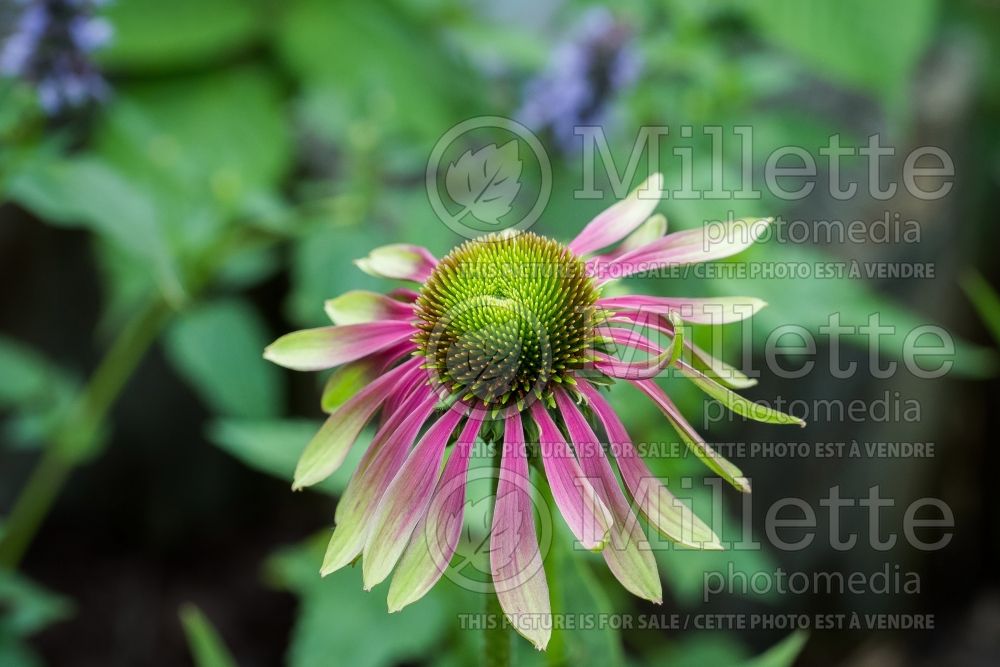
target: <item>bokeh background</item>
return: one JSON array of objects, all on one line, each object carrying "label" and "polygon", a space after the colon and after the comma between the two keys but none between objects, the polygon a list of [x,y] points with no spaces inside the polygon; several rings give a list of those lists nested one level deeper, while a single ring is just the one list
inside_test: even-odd
[{"label": "bokeh background", "polygon": [[[260,359],[263,345],[287,330],[323,324],[322,301],[352,288],[391,288],[350,263],[385,242],[419,242],[439,255],[461,240],[436,218],[427,200],[423,171],[434,143],[450,126],[479,114],[518,117],[542,136],[554,168],[553,198],[535,230],[567,239],[608,202],[573,199],[582,171],[572,126],[600,124],[623,165],[640,125],[693,125],[694,138],[667,137],[663,154],[681,143],[710,155],[704,125],[753,126],[755,174],[775,147],[796,144],[815,155],[833,133],[855,147],[876,132],[902,156],[916,146],[940,146],[957,164],[953,193],[933,203],[909,197],[832,199],[821,186],[801,201],[666,201],[661,207],[674,229],[695,227],[736,207],[736,215],[778,215],[800,220],[878,220],[888,211],[919,222],[920,242],[766,243],[737,260],[767,262],[880,261],[933,263],[934,279],[645,280],[642,289],[663,294],[749,294],[770,302],[755,322],[755,367],[764,371],[754,399],[917,401],[920,419],[816,420],[796,435],[735,419],[703,429],[709,441],[918,441],[935,443],[935,457],[902,459],[738,458],[754,482],[754,526],[778,497],[798,496],[817,508],[832,486],[857,499],[876,483],[896,504],[883,518],[897,526],[908,503],[927,495],[943,499],[955,512],[954,539],[944,551],[834,549],[823,538],[802,552],[660,553],[666,600],[660,609],[628,597],[596,558],[567,558],[559,608],[590,613],[933,613],[934,631],[644,630],[565,631],[544,656],[516,640],[520,664],[683,665],[994,665],[1000,663],[1000,591],[996,569],[1000,522],[993,493],[998,405],[994,350],[1000,336],[996,218],[1000,155],[1000,4],[992,0],[626,1],[607,5],[539,0],[509,2],[272,0],[2,0],[0,15],[0,523],[0,665],[183,665],[222,665],[218,638],[238,665],[457,665],[477,662],[482,637],[460,629],[457,614],[481,610],[481,600],[444,581],[421,603],[389,617],[382,592],[362,593],[356,570],[318,579],[320,553],[346,473],[317,492],[290,493],[288,481],[297,455],[320,419],[318,377],[284,372]],[[822,340],[815,371],[797,380],[777,378],[760,361],[767,332],[789,322],[817,330],[835,311],[846,324],[864,324],[875,311],[899,333],[882,339],[883,358],[897,358],[905,333],[924,323],[944,326],[956,339],[955,368],[943,379],[873,378],[863,345],[841,351],[863,371],[848,379],[831,378]],[[742,571],[871,572],[889,564],[920,574],[920,595],[725,595],[702,603],[703,574],[731,564]],[[639,441],[676,440],[658,412],[626,395],[619,406]],[[667,386],[698,425],[706,397],[669,379]],[[662,474],[704,474],[687,459],[652,462]],[[723,157],[727,177],[742,173],[737,141],[728,141]],[[740,498],[726,491],[726,511],[739,531]],[[864,183],[866,163],[846,160],[844,173]],[[865,530],[867,515],[844,514],[844,530]],[[899,159],[885,161],[885,178],[898,178]]]}]

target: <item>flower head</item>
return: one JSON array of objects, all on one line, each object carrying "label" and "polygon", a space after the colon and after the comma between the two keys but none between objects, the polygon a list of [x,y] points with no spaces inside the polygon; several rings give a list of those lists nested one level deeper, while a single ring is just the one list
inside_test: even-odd
[{"label": "flower head", "polygon": [[89,54],[106,43],[111,38],[112,29],[107,20],[93,16],[93,8],[103,3],[99,0],[19,0],[19,4],[23,6],[15,28],[0,51],[0,74],[24,79],[34,84],[40,105],[47,114],[54,115],[66,109],[82,107],[89,103],[104,100],[108,91],[107,85],[90,60]]},{"label": "flower head", "polygon": [[330,382],[336,385],[342,375],[371,377],[371,382],[346,402],[331,407],[331,415],[303,453],[295,474],[294,489],[316,484],[337,470],[365,426],[380,412],[377,429],[335,511],[336,526],[321,569],[325,575],[361,558],[366,589],[393,575],[388,597],[391,612],[420,599],[442,575],[456,551],[462,524],[466,477],[476,438],[495,438],[502,447],[490,545],[491,575],[501,605],[516,628],[541,649],[549,639],[544,624],[518,622],[527,615],[549,614],[548,591],[533,524],[529,465],[539,469],[563,518],[582,547],[601,551],[612,573],[632,593],[658,603],[663,598],[656,565],[632,508],[669,539],[696,548],[721,549],[718,537],[651,474],[602,390],[620,381],[632,384],[653,401],[700,460],[743,492],[750,489],[740,470],[705,443],[652,378],[670,365],[737,413],[772,423],[801,423],[793,417],[749,403],[732,391],[754,382],[693,344],[684,333],[686,323],[723,323],[747,317],[764,304],[755,298],[701,299],[645,296],[602,296],[603,288],[614,279],[661,267],[719,259],[738,253],[756,240],[769,220],[736,220],[709,235],[698,229],[666,235],[666,219],[653,213],[663,186],[657,173],[627,198],[596,217],[567,245],[530,233],[489,235],[462,244],[440,261],[418,246],[396,245],[379,248],[357,264],[370,274],[417,283],[419,290],[401,289],[386,295],[353,291],[326,303],[334,326],[295,332],[278,339],[264,352],[267,359],[296,370],[339,368]]},{"label": "flower head", "polygon": [[628,26],[614,18],[606,8],[598,7],[590,10],[584,15],[571,38],[558,46],[553,52],[546,70],[528,83],[518,117],[527,126],[540,130],[550,130],[559,148],[569,152],[578,141],[575,131],[577,127],[598,124],[603,120],[608,104],[619,91],[633,83],[638,77],[641,61],[632,41],[632,33]]}]

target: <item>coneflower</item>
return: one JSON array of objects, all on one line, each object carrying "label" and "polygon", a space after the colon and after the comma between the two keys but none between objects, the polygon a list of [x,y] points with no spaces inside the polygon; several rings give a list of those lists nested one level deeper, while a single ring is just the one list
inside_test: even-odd
[{"label": "coneflower", "polygon": [[[601,551],[612,573],[633,594],[660,603],[661,586],[653,556],[632,507],[667,538],[694,548],[721,549],[719,538],[652,475],[602,391],[620,380],[632,384],[653,401],[700,460],[743,492],[750,488],[741,471],[706,444],[652,378],[669,366],[675,368],[712,396],[743,415],[774,423],[800,423],[797,419],[752,404],[731,391],[754,382],[693,344],[683,322],[719,324],[745,318],[764,304],[755,298],[693,299],[644,296],[602,297],[602,287],[614,279],[658,268],[718,259],[737,253],[754,242],[770,220],[739,220],[727,223],[724,234],[690,230],[666,235],[666,219],[652,213],[662,192],[662,177],[657,173],[624,200],[596,217],[567,245],[531,233],[493,234],[461,244],[440,261],[418,245],[392,245],[378,248],[356,264],[368,274],[412,282],[418,289],[400,289],[385,295],[355,290],[326,303],[333,326],[299,331],[281,337],[266,349],[265,358],[291,369],[313,371],[341,366],[331,381],[335,385],[343,374],[373,378],[355,395],[335,408],[299,460],[292,488],[301,489],[325,479],[341,465],[363,428],[379,414],[377,430],[335,510],[335,528],[320,571],[325,575],[361,558],[366,590],[393,575],[388,594],[389,610],[395,611],[423,596],[438,581],[454,554],[461,534],[465,479],[477,437],[503,442],[490,546],[491,573],[500,605],[515,628],[541,649],[548,643],[550,625],[536,621],[551,610],[533,520],[528,466],[534,464],[542,474],[563,517],[582,547]],[[625,486],[620,487],[613,461]]]}]

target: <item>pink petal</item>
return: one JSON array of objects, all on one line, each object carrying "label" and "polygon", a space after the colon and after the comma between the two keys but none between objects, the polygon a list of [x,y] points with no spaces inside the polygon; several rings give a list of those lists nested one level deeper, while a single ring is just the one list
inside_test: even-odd
[{"label": "pink petal", "polygon": [[[690,337],[685,337],[683,341],[684,349],[691,354],[685,354],[685,358],[707,375],[726,387],[733,389],[745,389],[756,385],[756,380],[750,378],[734,367],[715,357],[691,342]],[[634,330],[647,328],[673,337],[674,325],[663,317],[655,313],[624,310],[615,314],[610,318],[609,323],[614,324],[630,324]]]},{"label": "pink petal", "polygon": [[363,290],[352,290],[325,302],[324,309],[331,321],[339,326],[387,320],[406,321],[413,320],[413,305],[380,293]]},{"label": "pink petal", "polygon": [[361,554],[374,513],[382,496],[402,465],[416,437],[438,403],[438,398],[429,386],[419,386],[412,394],[379,430],[361,460],[336,508],[335,516],[336,526],[327,549],[321,572],[324,576],[350,563]]},{"label": "pink petal", "polygon": [[599,354],[594,363],[594,367],[603,374],[617,379],[636,380],[654,378],[670,365],[676,362],[672,349],[668,349],[661,354],[647,359],[623,361],[604,355]]},{"label": "pink petal", "polygon": [[667,266],[697,263],[722,259],[736,254],[748,248],[763,234],[771,220],[771,218],[738,220],[674,233],[610,260],[588,264],[589,273],[603,282]]},{"label": "pink petal", "polygon": [[714,379],[709,375],[682,361],[678,361],[677,366],[678,370],[709,396],[721,403],[733,412],[746,418],[764,423],[788,425],[793,424],[804,427],[805,423],[802,419],[762,404],[755,403],[732,391],[724,384]]},{"label": "pink petal", "polygon": [[584,472],[588,477],[598,481],[593,486],[613,515],[613,524],[610,531],[610,541],[602,553],[612,573],[633,594],[657,603],[662,603],[662,590],[655,560],[645,535],[619,485],[617,478],[606,457],[602,445],[577,407],[565,392],[561,389],[556,392],[556,400]]},{"label": "pink petal", "polygon": [[551,616],[549,593],[535,532],[529,472],[524,449],[524,436],[519,412],[512,412],[505,420],[505,435],[491,533],[490,555],[493,584],[502,609],[514,628],[540,650],[545,648],[551,636],[551,624],[543,622],[542,616]]},{"label": "pink petal", "polygon": [[663,176],[657,173],[652,175],[642,184],[630,193],[628,197],[607,209],[592,220],[567,247],[579,256],[586,255],[617,242],[624,238],[643,223],[657,206],[663,194]]},{"label": "pink petal", "polygon": [[285,367],[296,370],[322,370],[350,362],[380,351],[411,337],[417,332],[410,322],[387,321],[310,329],[294,332],[281,337],[265,349],[264,358]]},{"label": "pink petal", "polygon": [[651,313],[665,315],[672,312],[678,314],[684,321],[700,324],[725,324],[740,321],[752,316],[767,304],[763,300],[749,297],[696,298],[643,296],[635,295],[600,299],[597,303],[599,307],[620,311],[637,311],[641,313]]},{"label": "pink petal", "polygon": [[389,610],[394,612],[419,599],[429,591],[442,575],[452,559],[460,537],[463,524],[466,476],[470,454],[482,421],[475,417],[470,417],[454,446],[454,450],[445,468],[427,512],[416,528],[393,576],[388,596]]},{"label": "pink petal", "polygon": [[584,394],[608,435],[609,444],[616,457],[623,480],[637,506],[653,527],[671,539],[683,545],[701,549],[721,549],[721,544],[715,533],[694,514],[692,510],[672,495],[650,471],[639,455],[623,425],[612,408],[595,388],[584,382],[577,387]]},{"label": "pink petal", "polygon": [[419,246],[406,244],[393,244],[374,249],[370,252],[369,256],[363,259],[356,260],[355,264],[365,272],[377,277],[408,280],[421,283],[427,280],[438,263],[436,259],[427,249]]},{"label": "pink petal", "polygon": [[397,414],[402,403],[420,386],[430,386],[431,382],[429,373],[425,368],[422,373],[416,374],[409,378],[407,382],[402,382],[397,386],[396,390],[390,394],[384,404],[382,412],[382,419],[380,427],[386,423],[391,417]]},{"label": "pink petal", "polygon": [[397,288],[390,291],[388,294],[391,298],[407,303],[414,303],[419,297],[419,292],[406,288]]},{"label": "pink petal", "polygon": [[627,329],[616,327],[602,327],[599,331],[600,334],[609,338],[617,345],[633,348],[652,355],[659,355],[663,351],[661,347],[655,344],[635,329]]},{"label": "pink petal", "polygon": [[536,400],[531,407],[531,415],[539,429],[541,457],[547,481],[552,491],[553,497],[562,515],[579,542],[586,548],[592,550],[602,549],[613,519],[579,465],[570,447],[541,402]]},{"label": "pink petal", "polygon": [[387,577],[400,557],[412,532],[425,513],[439,474],[441,461],[445,448],[451,435],[464,415],[459,409],[449,409],[427,432],[412,451],[382,497],[376,510],[363,552],[363,571],[364,589],[369,590]]},{"label": "pink petal", "polygon": [[395,383],[405,381],[412,374],[420,373],[420,359],[414,359],[404,363],[380,377],[333,412],[302,453],[295,471],[293,489],[299,489],[318,483],[334,472],[342,463],[361,431],[384,401]]}]

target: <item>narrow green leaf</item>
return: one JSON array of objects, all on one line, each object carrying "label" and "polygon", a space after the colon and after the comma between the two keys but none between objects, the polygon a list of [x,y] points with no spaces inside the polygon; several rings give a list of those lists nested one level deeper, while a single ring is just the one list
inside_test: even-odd
[{"label": "narrow green leaf", "polygon": [[7,635],[23,637],[39,631],[52,624],[68,617],[72,614],[73,607],[69,600],[48,591],[20,574],[7,570],[0,570],[0,637]]},{"label": "narrow green leaf", "polygon": [[285,549],[269,560],[267,569],[271,581],[299,596],[300,605],[288,653],[289,667],[329,667],[332,663],[360,667],[383,667],[403,663],[422,663],[435,664],[440,657],[441,642],[454,627],[455,614],[469,609],[452,607],[442,589],[446,584],[435,587],[419,603],[392,614],[388,614],[384,594],[366,593],[362,588],[360,568],[346,568],[320,579],[318,569],[327,535],[305,544]]},{"label": "narrow green leaf", "polygon": [[199,608],[191,604],[185,604],[179,609],[179,614],[192,656],[196,667],[236,667],[236,663],[216,630]]},{"label": "narrow green leaf", "polygon": [[208,303],[182,313],[167,332],[165,342],[168,355],[178,370],[192,385],[211,408],[227,416],[246,417],[269,417],[278,415],[282,410],[283,376],[278,369],[261,358],[261,353],[271,338],[258,314],[246,303],[237,299]]},{"label": "narrow green leaf", "polygon": [[[212,422],[207,435],[212,442],[251,468],[291,483],[299,456],[306,445],[320,428],[321,422],[309,420],[265,420],[225,419]],[[342,492],[367,446],[370,436],[363,433],[339,470],[329,477],[310,488],[332,494]]]},{"label": "narrow green leaf", "polygon": [[804,631],[798,631],[791,634],[777,644],[758,656],[744,663],[743,667],[791,667],[804,647],[809,635]]},{"label": "narrow green leaf", "polygon": [[970,271],[963,278],[961,284],[963,289],[975,308],[980,317],[996,341],[1000,345],[1000,297],[995,290],[983,277],[978,271]]}]

